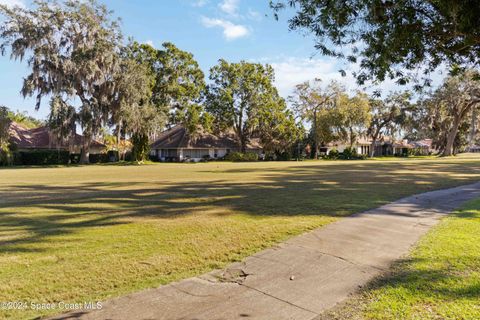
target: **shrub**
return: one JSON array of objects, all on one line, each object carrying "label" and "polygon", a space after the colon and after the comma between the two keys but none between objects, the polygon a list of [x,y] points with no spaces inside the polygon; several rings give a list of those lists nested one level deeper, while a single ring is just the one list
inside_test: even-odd
[{"label": "shrub", "polygon": [[236,162],[251,162],[258,161],[258,154],[251,152],[244,153],[238,152],[233,152],[228,154],[227,154],[225,158],[226,160]]},{"label": "shrub", "polygon": [[70,156],[68,151],[62,150],[33,150],[29,151],[22,151],[14,153],[14,163],[17,165],[49,165],[64,164],[68,164],[70,160]]},{"label": "shrub", "polygon": [[292,153],[289,151],[285,151],[281,152],[276,152],[276,160],[281,161],[288,161],[292,160]]},{"label": "shrub", "polygon": [[328,154],[327,156],[326,154],[326,158],[329,159],[335,160],[339,158],[339,153],[336,149],[332,149]]},{"label": "shrub", "polygon": [[253,152],[248,152],[244,154],[244,161],[251,162],[258,161],[258,154]]},{"label": "shrub", "polygon": [[127,151],[125,154],[125,157],[124,158],[126,162],[129,162],[134,161],[133,155],[131,151]]},{"label": "shrub", "polygon": [[81,154],[72,154],[74,153],[70,154],[69,159],[70,157],[70,164],[78,164],[80,161]]},{"label": "shrub", "polygon": [[116,150],[110,150],[107,152],[107,156],[108,162],[118,162],[119,160],[119,152]]},{"label": "shrub", "polygon": [[347,148],[343,151],[343,152],[339,154],[339,158],[345,160],[350,160],[357,159],[358,155],[357,150],[354,148],[349,148],[351,147]]},{"label": "shrub", "polygon": [[160,162],[160,161],[159,157],[155,154],[149,154],[149,160],[153,162]]},{"label": "shrub", "polygon": [[238,162],[239,161],[243,161],[243,153],[237,152],[231,152],[225,156],[225,160],[230,161]]},{"label": "shrub", "polygon": [[325,159],[336,160],[336,159],[347,160],[356,160],[365,159],[368,157],[365,155],[360,155],[358,154],[356,149],[354,148],[346,148],[343,152],[339,152],[335,149],[332,149],[326,157],[325,155]]},{"label": "shrub", "polygon": [[4,150],[0,149],[0,166],[8,166],[12,164],[13,162],[13,155],[11,151],[7,149],[8,150]]},{"label": "shrub", "polygon": [[109,162],[109,158],[107,154],[108,153],[102,153],[98,154],[90,154],[89,157],[89,162],[92,163],[105,163]]}]

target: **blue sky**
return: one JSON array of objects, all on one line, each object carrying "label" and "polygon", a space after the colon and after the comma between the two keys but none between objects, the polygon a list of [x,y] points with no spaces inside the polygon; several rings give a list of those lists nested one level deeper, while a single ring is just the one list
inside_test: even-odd
[{"label": "blue sky", "polygon": [[[287,22],[288,12],[282,13],[278,22],[274,18],[266,0],[99,0],[114,12],[114,16],[122,18],[122,30],[125,36],[130,36],[140,42],[147,42],[159,48],[164,41],[172,42],[182,49],[193,53],[207,76],[209,69],[221,58],[231,61],[245,60],[272,64],[276,72],[276,84],[282,96],[286,98],[297,83],[316,78],[320,78],[326,82],[334,78],[346,84],[349,89],[354,90],[358,88],[350,75],[343,79],[337,71],[342,68],[347,69],[344,63],[316,54],[313,39],[298,32],[289,32]],[[24,99],[19,93],[22,83],[22,79],[28,72],[26,65],[15,61],[10,61],[8,56],[0,56],[0,104],[23,111],[40,118],[44,118],[48,112],[48,105],[46,99],[38,112],[34,111],[34,99]],[[28,6],[30,0],[0,0],[4,4]],[[391,82],[381,85],[386,90],[395,89]]]}]

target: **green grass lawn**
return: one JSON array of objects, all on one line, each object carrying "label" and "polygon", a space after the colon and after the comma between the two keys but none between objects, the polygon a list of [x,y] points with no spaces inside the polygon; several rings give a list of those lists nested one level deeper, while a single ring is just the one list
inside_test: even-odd
[{"label": "green grass lawn", "polygon": [[389,275],[374,281],[356,298],[348,302],[343,306],[323,316],[327,319],[473,319],[480,319],[480,198],[465,205],[463,209],[459,210],[445,219],[425,236],[407,258],[396,264]]},{"label": "green grass lawn", "polygon": [[[323,161],[293,162],[181,164],[157,164],[141,166],[104,166],[0,169],[0,301],[69,302],[96,301],[141,289],[156,286],[219,268],[292,236],[324,225],[344,216],[383,204],[410,194],[477,181],[480,177],[480,159],[475,157],[442,159],[371,161]],[[0,318],[27,318],[51,313],[47,311],[0,311]]]}]

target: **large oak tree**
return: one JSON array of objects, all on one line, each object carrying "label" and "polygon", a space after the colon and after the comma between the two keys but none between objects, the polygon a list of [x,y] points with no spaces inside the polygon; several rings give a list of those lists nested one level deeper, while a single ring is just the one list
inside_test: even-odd
[{"label": "large oak tree", "polygon": [[111,14],[105,6],[99,4],[94,0],[83,1],[67,0],[62,2],[42,0],[37,0],[32,8],[8,7],[0,4],[0,12],[7,18],[0,28],[0,50],[4,55],[10,47],[10,57],[15,60],[26,60],[31,72],[24,80],[22,91],[23,96],[36,96],[36,108],[39,109],[43,97],[52,97],[51,105],[68,109],[75,108],[77,121],[83,129],[84,141],[81,162],[88,163],[89,149],[92,140],[107,121],[113,108],[117,108],[118,104],[111,103],[115,92],[115,73],[118,72],[119,48],[122,37],[117,21],[110,18]]},{"label": "large oak tree", "polygon": [[170,124],[183,124],[192,134],[196,130],[203,113],[203,108],[200,104],[205,87],[205,76],[194,56],[189,52],[180,49],[171,43],[167,42],[162,44],[161,48],[157,49],[147,44],[134,43],[132,47],[132,55],[136,60],[148,65],[150,70],[153,75],[152,98],[152,102],[159,112],[169,116],[169,120]]},{"label": "large oak tree", "polygon": [[254,137],[265,138],[265,142],[271,142],[285,135],[282,131],[292,128],[292,116],[287,113],[285,101],[279,95],[277,90],[273,84],[274,80],[274,71],[271,66],[242,61],[238,63],[230,63],[221,59],[218,64],[210,69],[210,75],[211,83],[208,87],[206,110],[215,117],[215,125],[218,130],[228,130],[232,129],[236,136],[239,148],[242,152],[246,151],[249,140]]}]

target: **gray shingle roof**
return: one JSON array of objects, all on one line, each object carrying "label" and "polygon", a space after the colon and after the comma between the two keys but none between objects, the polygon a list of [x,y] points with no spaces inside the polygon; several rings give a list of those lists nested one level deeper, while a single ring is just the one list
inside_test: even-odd
[{"label": "gray shingle roof", "polygon": [[[180,125],[178,125],[161,133],[159,137],[151,146],[152,149],[192,149],[217,148],[238,149],[239,147],[237,141],[232,133],[224,133],[217,135],[212,134],[200,129],[194,134],[189,134],[185,127]],[[247,145],[247,149],[262,149],[258,139],[252,139]]]},{"label": "gray shingle roof", "polygon": [[[38,128],[28,129],[15,122],[12,122],[9,129],[11,140],[19,149],[68,149],[68,143],[56,141],[50,133],[48,127],[43,126]],[[77,146],[81,146],[83,142],[83,135],[75,134],[73,141],[73,145]],[[107,147],[102,143],[93,139],[91,146],[101,148]]]}]

